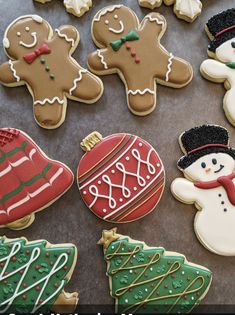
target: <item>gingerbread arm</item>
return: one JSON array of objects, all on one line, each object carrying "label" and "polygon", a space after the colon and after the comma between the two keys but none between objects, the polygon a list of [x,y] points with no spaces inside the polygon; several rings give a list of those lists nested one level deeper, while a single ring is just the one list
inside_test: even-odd
[{"label": "gingerbread arm", "polygon": [[226,79],[228,72],[228,67],[224,64],[216,60],[210,59],[206,59],[208,60],[203,61],[200,67],[200,70],[202,74],[205,78],[209,80],[218,82],[222,82]]},{"label": "gingerbread arm", "polygon": [[18,69],[19,69],[18,64],[19,66],[19,61],[15,61],[9,60],[9,61],[0,65],[0,81],[3,85],[10,86],[18,85],[22,85],[25,83],[22,81],[21,74]]},{"label": "gingerbread arm", "polygon": [[184,178],[177,178],[172,182],[171,187],[172,194],[173,194],[175,198],[184,203],[191,204],[195,203],[197,200],[197,189],[192,182]]},{"label": "gingerbread arm", "polygon": [[111,58],[111,51],[110,53],[111,48],[105,48],[103,49],[99,49],[88,56],[88,65],[92,72],[99,74],[101,73],[105,74],[106,73],[110,73],[114,68],[114,58],[115,57]]},{"label": "gingerbread arm", "polygon": [[63,41],[66,47],[66,48],[71,49],[71,48],[75,49],[79,42],[80,38],[80,36],[78,30],[73,26],[69,25],[66,25],[62,26],[57,29],[55,29],[55,34],[53,39],[51,40],[56,40]]},{"label": "gingerbread arm", "polygon": [[151,13],[145,16],[140,25],[140,26],[139,30],[149,34],[153,34],[154,37],[153,40],[157,40],[157,36],[159,40],[160,39],[164,33],[166,29],[166,21],[164,17],[161,14],[154,12]]}]

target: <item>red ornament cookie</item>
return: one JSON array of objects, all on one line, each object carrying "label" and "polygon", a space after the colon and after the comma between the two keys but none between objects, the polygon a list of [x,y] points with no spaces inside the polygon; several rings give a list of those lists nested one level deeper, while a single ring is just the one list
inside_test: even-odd
[{"label": "red ornament cookie", "polygon": [[81,146],[86,152],[79,164],[77,173],[79,190],[84,201],[94,214],[103,219],[110,222],[120,223],[124,223],[137,220],[149,213],[154,209],[160,200],[164,189],[165,181],[165,174],[164,167],[160,158],[154,148],[148,143],[137,136],[129,134],[123,133],[111,135],[103,139],[99,133],[95,132],[86,137],[82,142]]},{"label": "red ornament cookie", "polygon": [[0,226],[6,226],[13,229],[20,229],[25,228],[33,222],[34,218],[34,212],[42,210],[51,204],[67,191],[73,183],[74,177],[70,169],[65,165],[57,161],[49,159],[33,141],[31,138],[20,130],[8,128],[0,128]]}]

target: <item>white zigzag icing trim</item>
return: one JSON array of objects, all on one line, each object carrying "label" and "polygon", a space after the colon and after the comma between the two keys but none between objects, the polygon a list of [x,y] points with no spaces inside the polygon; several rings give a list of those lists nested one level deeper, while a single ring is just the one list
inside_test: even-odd
[{"label": "white zigzag icing trim", "polygon": [[72,95],[72,92],[76,89],[77,85],[78,82],[82,80],[82,75],[83,73],[87,73],[88,71],[86,69],[83,69],[79,70],[79,77],[75,79],[74,79],[73,83],[73,87],[69,90],[69,94]]},{"label": "white zigzag icing trim", "polygon": [[148,15],[148,16],[145,17],[147,18],[151,21],[149,22],[157,22],[158,25],[163,25],[164,26],[165,25],[164,21],[160,20],[156,17],[153,17]]},{"label": "white zigzag icing trim", "polygon": [[95,17],[93,21],[97,21],[96,22],[100,21],[100,18],[104,15],[109,12],[113,12],[115,9],[120,8],[124,5],[114,5],[110,7],[106,7],[108,8],[101,10],[102,11],[98,12],[97,17]]},{"label": "white zigzag icing trim", "polygon": [[9,60],[9,62],[10,68],[13,74],[13,75],[17,82],[21,81],[20,80],[20,77],[18,76],[15,69],[14,70],[14,66],[12,60]]},{"label": "white zigzag icing trim", "polygon": [[138,94],[143,95],[147,93],[153,94],[154,96],[155,92],[154,91],[149,89],[150,88],[147,88],[143,90],[142,91],[138,89],[134,91],[132,90],[128,90],[127,94],[129,95],[130,94],[134,95]]},{"label": "white zigzag icing trim", "polygon": [[172,53],[170,53],[170,58],[169,56],[167,68],[168,69],[166,75],[165,81],[169,82],[167,81],[169,81],[169,76],[171,72],[172,68],[171,70],[172,62],[172,61],[174,57]]},{"label": "white zigzag icing trim", "polygon": [[108,69],[108,66],[104,59],[104,57],[101,53],[101,50],[98,49],[97,51],[98,57],[99,57],[101,62],[104,66],[105,69]]},{"label": "white zigzag icing trim", "polygon": [[57,96],[52,99],[46,98],[43,100],[38,100],[34,101],[34,105],[38,104],[42,105],[46,105],[44,104],[46,103],[52,104],[56,101],[60,104],[62,105],[64,102],[64,100],[62,100],[58,97]]},{"label": "white zigzag icing trim", "polygon": [[73,47],[75,44],[75,43],[74,39],[70,38],[67,38],[69,37],[65,34],[62,34],[59,29],[55,29],[55,31],[59,36],[59,37],[63,38],[68,42],[70,43],[71,41],[72,45]]}]

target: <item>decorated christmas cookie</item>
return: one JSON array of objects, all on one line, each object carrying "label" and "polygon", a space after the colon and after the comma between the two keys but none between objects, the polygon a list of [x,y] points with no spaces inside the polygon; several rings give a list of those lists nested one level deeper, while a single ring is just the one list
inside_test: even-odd
[{"label": "decorated christmas cookie", "polygon": [[193,74],[192,68],[189,63],[176,57],[170,53],[161,45],[160,40],[166,29],[166,21],[164,17],[157,13],[151,13],[146,16],[141,23],[135,14],[131,9],[121,5],[116,5],[102,8],[95,16],[92,23],[92,32],[93,40],[100,49],[89,55],[88,62],[89,67],[94,73],[102,75],[108,74],[117,73],[125,84],[128,106],[132,113],[142,116],[151,113],[154,109],[156,105],[156,83],[176,88],[180,88],[186,85],[191,81]]},{"label": "decorated christmas cookie", "polygon": [[[78,17],[82,16],[82,15],[90,9],[92,5],[92,0],[64,0],[64,4],[68,12]],[[47,2],[49,2],[52,0],[34,0],[43,4]]]},{"label": "decorated christmas cookie", "polygon": [[34,220],[34,213],[47,207],[55,201],[69,189],[73,182],[74,178],[73,174],[67,166],[57,161],[49,159],[33,141],[30,137],[18,129],[0,128],[0,226],[6,226],[13,229],[22,229],[28,227]]},{"label": "decorated christmas cookie", "polygon": [[214,16],[207,22],[206,27],[206,31],[211,41],[208,47],[208,55],[216,60],[210,59],[203,61],[200,68],[202,76],[209,80],[218,83],[224,83],[225,88],[228,90],[224,97],[223,106],[226,115],[231,124],[235,125],[235,8],[225,11],[220,13]]},{"label": "decorated christmas cookie", "polygon": [[116,134],[107,137],[103,139],[99,133],[95,132],[84,139],[81,145],[86,152],[79,164],[77,173],[79,190],[84,201],[94,214],[103,219],[110,222],[124,223],[136,220],[151,212],[156,206],[160,200],[164,189],[165,181],[165,174],[164,167],[155,149],[147,142],[136,136],[124,133]]},{"label": "decorated christmas cookie", "polygon": [[163,2],[167,5],[173,5],[174,3],[174,12],[178,18],[182,19],[188,22],[193,22],[201,13],[202,8],[202,4],[200,0],[138,0],[140,5],[140,6],[148,8],[153,10],[154,9],[160,6],[161,6],[162,2]]},{"label": "decorated christmas cookie", "polygon": [[9,239],[1,236],[0,244],[0,313],[6,314],[7,313],[28,314],[42,312],[46,314],[50,311],[65,313],[69,313],[74,311],[78,301],[78,293],[68,293],[64,291],[64,288],[71,278],[77,259],[77,251],[75,246],[71,244],[66,244],[52,245],[44,240],[40,240],[32,242],[28,242],[25,238]]},{"label": "decorated christmas cookie", "polygon": [[51,26],[44,20],[40,17],[35,15],[29,15],[20,17],[11,23],[7,29],[4,36],[3,43],[7,56],[11,59],[0,66],[0,82],[6,86],[13,87],[26,84],[33,98],[34,110],[35,119],[40,126],[49,129],[57,128],[63,123],[66,114],[67,98],[86,103],[93,103],[99,99],[103,91],[103,86],[101,80],[80,66],[71,56],[79,42],[79,34],[76,28],[72,26],[61,26],[53,32]]},{"label": "decorated christmas cookie", "polygon": [[227,130],[222,127],[214,125],[205,125],[193,128],[183,133],[180,137],[180,143],[182,150],[185,154],[178,162],[178,166],[186,178],[178,178],[173,181],[171,188],[173,195],[180,201],[187,204],[194,204],[198,210],[194,223],[195,232],[198,238],[205,247],[215,253],[226,256],[235,255],[235,231],[234,227],[235,213],[235,149],[229,147],[229,136]]},{"label": "decorated christmas cookie", "polygon": [[103,245],[104,253],[104,258],[107,263],[107,275],[109,278],[111,296],[115,299],[116,312],[121,314],[148,313],[164,313],[162,314],[172,313],[176,314],[183,313],[189,313],[204,298],[208,291],[212,280],[212,273],[204,267],[195,264],[189,263],[184,255],[173,252],[167,252],[161,247],[149,247],[144,243],[116,233],[116,228],[109,231],[104,230],[101,239],[98,244]]}]

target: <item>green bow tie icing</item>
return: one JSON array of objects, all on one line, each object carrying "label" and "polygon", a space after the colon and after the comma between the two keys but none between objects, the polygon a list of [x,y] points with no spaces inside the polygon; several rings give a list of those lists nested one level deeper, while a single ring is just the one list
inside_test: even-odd
[{"label": "green bow tie icing", "polygon": [[235,62],[227,62],[225,65],[230,68],[233,69],[235,69]]},{"label": "green bow tie icing", "polygon": [[131,30],[127,35],[122,37],[118,40],[113,41],[110,45],[111,45],[111,46],[114,51],[118,51],[122,46],[125,42],[130,41],[134,41],[139,39],[139,36],[135,30]]}]

